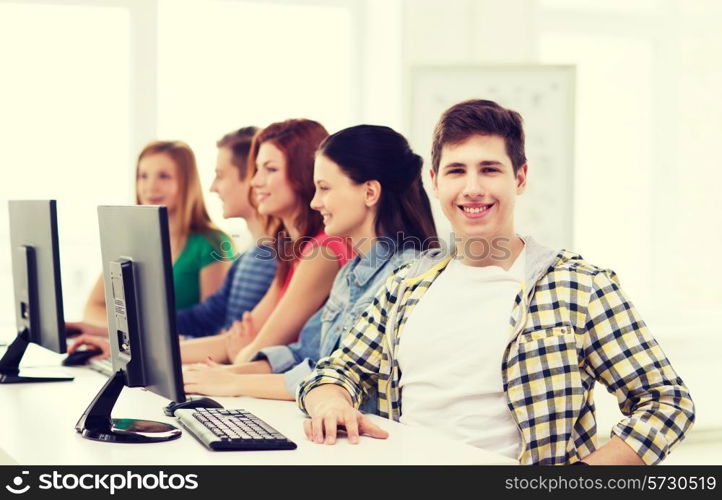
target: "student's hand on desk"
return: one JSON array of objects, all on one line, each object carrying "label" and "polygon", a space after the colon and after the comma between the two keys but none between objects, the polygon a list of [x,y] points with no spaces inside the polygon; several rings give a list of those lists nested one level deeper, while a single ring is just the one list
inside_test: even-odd
[{"label": "student's hand on desk", "polygon": [[[344,389],[334,385],[322,385],[314,389],[307,394],[307,405],[311,418],[304,420],[304,429],[307,439],[319,444],[335,444],[338,430],[345,430],[350,444],[358,444],[359,435],[365,435],[379,439],[385,439],[389,436],[388,432],[371,422],[369,418],[353,407],[345,397],[338,397],[338,390],[345,391]],[[316,399],[313,403],[309,399]]]},{"label": "student's hand on desk", "polygon": [[83,334],[76,338],[73,343],[68,349],[68,353],[73,353],[82,346],[87,346],[86,349],[93,349],[97,348],[102,350],[102,354],[97,355],[89,359],[103,359],[110,356],[110,346],[109,342],[106,338],[95,335],[87,334]]},{"label": "student's hand on desk", "polygon": [[108,338],[108,332],[107,328],[103,326],[99,326],[85,322],[65,322],[66,333],[70,336],[81,335],[90,335]]},{"label": "student's hand on desk", "polygon": [[185,392],[191,394],[196,394],[212,396],[236,396],[240,392],[237,388],[240,376],[222,367],[184,370],[183,375]]}]

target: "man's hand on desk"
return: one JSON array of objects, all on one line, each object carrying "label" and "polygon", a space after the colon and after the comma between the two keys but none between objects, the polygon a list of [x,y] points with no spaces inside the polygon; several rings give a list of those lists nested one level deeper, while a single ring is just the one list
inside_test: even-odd
[{"label": "man's hand on desk", "polygon": [[306,436],[309,440],[319,444],[335,444],[338,430],[345,430],[350,444],[358,444],[359,435],[366,435],[379,439],[386,439],[389,433],[372,423],[370,419],[352,406],[350,397],[346,390],[339,386],[331,384],[325,384],[312,389],[306,396],[306,405],[310,418],[304,421],[304,429]]},{"label": "man's hand on desk", "polygon": [[110,345],[107,338],[95,335],[87,334],[83,334],[76,338],[73,343],[68,349],[68,353],[73,353],[82,346],[87,346],[87,349],[92,349],[97,348],[102,350],[102,354],[96,355],[90,359],[103,359],[110,356]]}]

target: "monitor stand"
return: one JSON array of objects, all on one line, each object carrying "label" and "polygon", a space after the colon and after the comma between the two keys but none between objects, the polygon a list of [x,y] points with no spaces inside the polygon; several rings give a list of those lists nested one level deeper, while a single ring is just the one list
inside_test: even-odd
[{"label": "monitor stand", "polygon": [[141,443],[167,441],[180,437],[182,431],[171,424],[155,421],[111,417],[112,410],[125,384],[125,373],[120,369],[109,379],[79,420],[74,429],[85,438],[99,441],[129,443]]},{"label": "monitor stand", "polygon": [[[69,376],[37,375],[29,375],[21,374],[19,364],[29,344],[30,331],[26,328],[21,331],[13,342],[8,347],[5,354],[0,361],[0,384],[29,383],[71,381],[75,379]],[[33,373],[36,373],[36,369],[32,369]]]}]

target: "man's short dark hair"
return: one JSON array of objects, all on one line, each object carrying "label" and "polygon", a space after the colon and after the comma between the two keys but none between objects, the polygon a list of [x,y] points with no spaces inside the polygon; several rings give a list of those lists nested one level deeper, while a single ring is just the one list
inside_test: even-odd
[{"label": "man's short dark hair", "polygon": [[228,148],[231,152],[231,163],[238,171],[240,179],[245,179],[247,175],[247,169],[248,157],[253,137],[257,133],[259,129],[253,126],[248,126],[234,131],[227,134],[218,140],[216,144],[218,148]]},{"label": "man's short dark hair", "polygon": [[505,108],[493,101],[474,99],[459,103],[446,110],[442,115],[434,130],[432,146],[432,168],[437,173],[439,169],[441,151],[444,146],[459,144],[474,135],[498,135],[504,139],[507,153],[511,160],[515,174],[526,161],[524,142],[523,120],[518,112]]}]

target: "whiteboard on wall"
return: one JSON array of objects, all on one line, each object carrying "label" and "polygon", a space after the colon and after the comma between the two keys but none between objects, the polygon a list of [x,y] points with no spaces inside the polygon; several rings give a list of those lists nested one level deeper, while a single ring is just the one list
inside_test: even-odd
[{"label": "whiteboard on wall", "polygon": [[[409,81],[411,86],[407,110],[409,139],[414,150],[425,158],[425,171],[431,167],[430,154],[433,128],[444,110],[461,101],[474,98],[491,100],[520,113],[523,117],[526,137],[526,154],[529,168],[526,192],[517,199],[515,223],[517,234],[532,235],[539,242],[555,248],[573,248],[573,192],[575,73],[575,66],[529,65],[498,66],[475,65],[471,66],[420,66],[411,68]],[[431,195],[430,179],[425,173],[424,181],[432,202],[438,235],[448,242],[452,230],[438,203]]]}]

